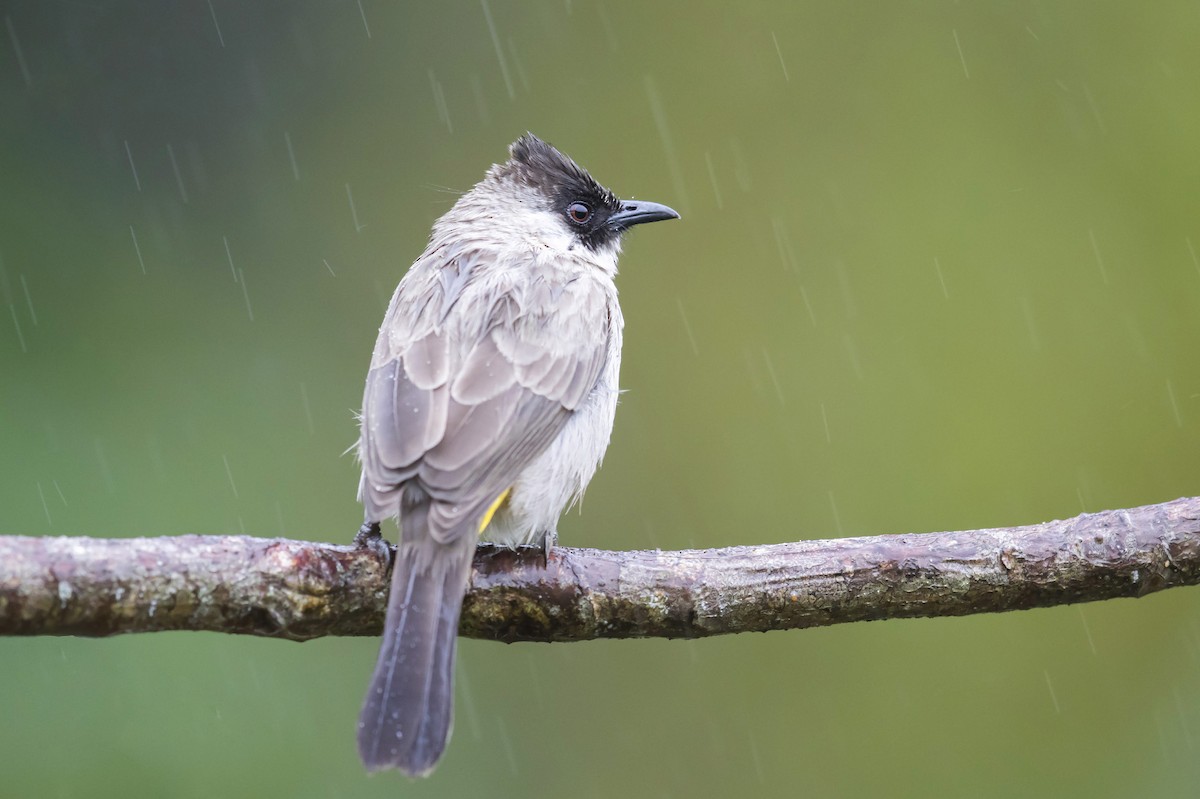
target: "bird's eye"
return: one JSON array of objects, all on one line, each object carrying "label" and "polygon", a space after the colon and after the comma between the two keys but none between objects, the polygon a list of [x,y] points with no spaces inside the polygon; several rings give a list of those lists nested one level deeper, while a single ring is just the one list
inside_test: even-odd
[{"label": "bird's eye", "polygon": [[581,202],[574,202],[567,207],[567,213],[571,220],[577,224],[582,224],[588,221],[592,213],[591,209],[585,204]]}]

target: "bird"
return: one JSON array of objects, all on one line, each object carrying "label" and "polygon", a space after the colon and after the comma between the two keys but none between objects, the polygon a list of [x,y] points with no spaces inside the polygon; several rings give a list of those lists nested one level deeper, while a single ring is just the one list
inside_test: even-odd
[{"label": "bird", "polygon": [[397,518],[399,527],[382,643],[358,722],[357,751],[369,772],[394,768],[411,777],[428,776],[440,760],[452,731],[456,641],[462,602],[468,588],[474,551],[480,539],[504,546],[551,546],[559,516],[579,498],[596,471],[609,444],[616,409],[624,323],[614,282],[623,234],[638,224],[680,218],[675,210],[654,202],[619,199],[573,160],[529,132],[510,145],[506,162],[494,166],[434,224],[426,249],[400,280],[382,322],[366,378],[357,450],[362,470],[358,493],[366,518],[356,540],[361,544],[381,538],[380,522]]}]

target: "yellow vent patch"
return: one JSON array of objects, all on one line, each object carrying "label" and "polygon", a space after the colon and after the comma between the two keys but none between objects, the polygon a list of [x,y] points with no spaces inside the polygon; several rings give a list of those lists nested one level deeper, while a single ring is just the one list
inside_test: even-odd
[{"label": "yellow vent patch", "polygon": [[490,523],[494,515],[501,505],[508,497],[511,491],[511,487],[502,492],[490,506],[482,517],[478,530],[481,535]]}]

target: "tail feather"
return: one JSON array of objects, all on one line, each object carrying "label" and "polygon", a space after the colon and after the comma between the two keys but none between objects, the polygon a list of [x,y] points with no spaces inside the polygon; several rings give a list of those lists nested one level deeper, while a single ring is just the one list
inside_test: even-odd
[{"label": "tail feather", "polygon": [[[462,536],[463,540],[441,545],[427,535],[406,535],[406,540],[397,550],[382,646],[359,720],[358,746],[361,759],[370,772],[395,767],[410,776],[423,776],[431,772],[443,753],[452,729],[454,664],[460,612],[471,566],[473,536]],[[406,518],[406,533],[414,532],[413,518]]]}]

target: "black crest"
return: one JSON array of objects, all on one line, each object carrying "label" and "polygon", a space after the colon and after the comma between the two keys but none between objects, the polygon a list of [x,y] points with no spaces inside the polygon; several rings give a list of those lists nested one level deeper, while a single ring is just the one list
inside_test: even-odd
[{"label": "black crest", "polygon": [[584,244],[593,249],[619,236],[620,231],[610,228],[607,223],[609,217],[621,210],[621,201],[609,190],[600,184],[572,159],[531,133],[526,133],[509,147],[510,159],[503,169],[520,182],[535,188],[549,201],[551,209],[564,214],[573,203],[582,203],[588,207],[590,214],[588,222],[576,225],[579,238]]}]

